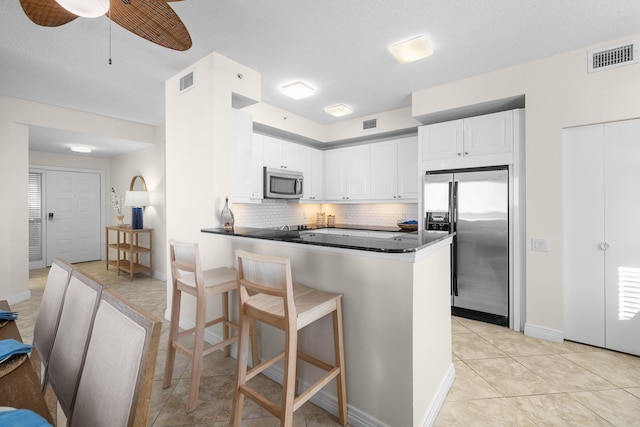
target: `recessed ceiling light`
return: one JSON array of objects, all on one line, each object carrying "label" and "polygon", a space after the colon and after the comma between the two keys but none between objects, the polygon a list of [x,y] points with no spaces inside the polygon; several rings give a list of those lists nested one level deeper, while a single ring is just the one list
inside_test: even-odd
[{"label": "recessed ceiling light", "polygon": [[92,149],[90,147],[77,145],[74,145],[69,148],[70,150],[71,151],[77,153],[91,153],[92,151]]},{"label": "recessed ceiling light", "polygon": [[338,104],[333,106],[327,107],[325,108],[325,112],[332,115],[336,117],[339,117],[347,115],[352,113],[353,109],[344,104]]},{"label": "recessed ceiling light", "polygon": [[396,59],[401,64],[409,63],[432,55],[433,51],[431,46],[424,35],[423,35],[392,45],[389,49],[391,53]]},{"label": "recessed ceiling light", "polygon": [[303,98],[310,96],[314,93],[314,89],[303,83],[299,81],[294,83],[286,85],[281,88],[281,91],[290,97],[297,100]]}]

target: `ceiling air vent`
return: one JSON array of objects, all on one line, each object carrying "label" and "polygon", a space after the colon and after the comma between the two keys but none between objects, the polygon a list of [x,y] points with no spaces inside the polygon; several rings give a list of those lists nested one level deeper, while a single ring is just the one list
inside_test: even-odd
[{"label": "ceiling air vent", "polygon": [[600,71],[616,67],[638,63],[639,61],[637,49],[637,42],[628,43],[595,51],[589,51],[588,56],[588,72]]},{"label": "ceiling air vent", "polygon": [[194,75],[193,71],[192,71],[180,78],[180,93],[184,92],[193,87],[194,85]]},{"label": "ceiling air vent", "polygon": [[367,130],[376,129],[377,127],[377,118],[373,118],[373,119],[364,120],[362,123],[362,130]]}]

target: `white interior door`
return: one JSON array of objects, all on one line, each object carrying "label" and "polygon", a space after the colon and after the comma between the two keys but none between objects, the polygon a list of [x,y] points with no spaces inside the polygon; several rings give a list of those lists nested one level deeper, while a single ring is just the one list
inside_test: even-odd
[{"label": "white interior door", "polygon": [[605,241],[604,228],[605,221],[604,190],[603,130],[602,125],[565,129],[563,136],[563,261],[564,305],[564,335],[565,339],[602,347],[605,347],[605,313],[604,294],[605,272],[604,253],[600,246]]},{"label": "white interior door", "polygon": [[57,256],[71,263],[97,260],[101,258],[101,190],[100,174],[87,172],[53,171],[46,171],[46,207],[47,217],[46,221],[47,237],[47,265],[50,265]]},{"label": "white interior door", "polygon": [[605,236],[609,246],[605,253],[606,287],[606,347],[615,350],[640,355],[640,119],[604,124],[605,148],[604,152],[605,164]]}]

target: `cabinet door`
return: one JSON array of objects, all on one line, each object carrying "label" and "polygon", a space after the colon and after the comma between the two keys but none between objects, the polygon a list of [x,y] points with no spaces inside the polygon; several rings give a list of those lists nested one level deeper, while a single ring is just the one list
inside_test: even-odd
[{"label": "cabinet door", "polygon": [[[605,158],[605,182],[604,195],[605,217],[605,237],[609,247],[605,252],[605,306],[606,316],[605,343],[607,348],[640,356],[640,229],[638,225],[640,210],[640,200],[638,196],[640,185],[640,168],[638,164],[640,157],[640,119],[604,124],[604,154],[599,156],[594,153],[589,153],[595,158]],[[588,261],[584,259],[583,268],[589,266]]]},{"label": "cabinet door", "polygon": [[252,148],[252,128],[253,124],[251,115],[245,112],[233,109],[233,136],[232,159],[232,178],[233,176],[232,189],[233,198],[234,200],[251,198],[251,179],[253,170],[252,157],[253,159]]},{"label": "cabinet door", "polygon": [[311,184],[307,186],[311,189],[309,194],[311,200],[323,200],[323,183],[324,159],[323,152],[319,150],[315,149],[311,149]]},{"label": "cabinet door", "polygon": [[601,125],[566,129],[563,135],[563,228],[564,336],[567,339],[601,347],[605,346],[604,261],[604,251],[598,246],[605,242],[604,229],[605,220],[604,199],[603,129]]},{"label": "cabinet door", "polygon": [[321,200],[322,198],[323,161],[322,152],[314,148],[301,146],[300,149],[300,171],[302,171],[304,177],[303,190],[303,200]]},{"label": "cabinet door", "polygon": [[422,137],[423,161],[437,160],[442,159],[454,158],[458,156],[462,156],[463,144],[463,120],[450,121],[422,127]]},{"label": "cabinet door", "polygon": [[368,199],[371,195],[371,172],[370,149],[370,145],[360,145],[362,146],[350,147],[345,150],[347,154],[346,158],[347,162],[343,168],[343,172],[347,177],[347,199],[356,200]]},{"label": "cabinet door", "polygon": [[343,200],[343,196],[346,188],[343,176],[343,161],[346,157],[346,149],[333,149],[325,152],[324,177],[324,194],[326,200]]},{"label": "cabinet door", "polygon": [[418,169],[418,136],[398,139],[397,163],[398,179],[397,177],[398,198],[403,199],[417,199],[419,190],[420,176]]},{"label": "cabinet door", "polygon": [[398,195],[398,145],[396,140],[371,144],[370,148],[371,152],[371,199],[396,199]]},{"label": "cabinet door", "polygon": [[285,164],[284,165],[283,145],[283,141],[277,139],[270,136],[265,135],[263,138],[263,162],[264,166],[272,168],[284,168]]},{"label": "cabinet door", "polygon": [[300,171],[302,167],[301,160],[301,150],[304,147],[298,144],[285,141],[282,141],[282,150],[283,162],[284,168],[296,171]]},{"label": "cabinet door", "polygon": [[513,150],[513,115],[511,111],[506,111],[464,119],[464,148],[463,155],[479,155],[510,152]]},{"label": "cabinet door", "polygon": [[263,199],[264,195],[263,180],[263,136],[259,134],[254,133],[252,137],[252,160],[251,162],[252,166],[250,175],[251,177],[251,198],[258,200]]}]

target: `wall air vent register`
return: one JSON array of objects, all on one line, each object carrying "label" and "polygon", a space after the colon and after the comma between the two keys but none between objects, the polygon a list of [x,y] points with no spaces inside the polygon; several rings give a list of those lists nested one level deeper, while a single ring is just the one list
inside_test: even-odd
[{"label": "wall air vent register", "polygon": [[638,44],[637,42],[632,42],[595,51],[589,51],[588,56],[588,73],[600,71],[621,66],[638,63],[639,60],[637,48]]},{"label": "wall air vent register", "polygon": [[194,72],[192,71],[180,78],[180,88],[179,92],[182,93],[190,89],[194,86]]},{"label": "wall air vent register", "polygon": [[373,119],[364,120],[362,123],[362,130],[369,130],[376,129],[377,127],[377,118],[373,118]]}]

